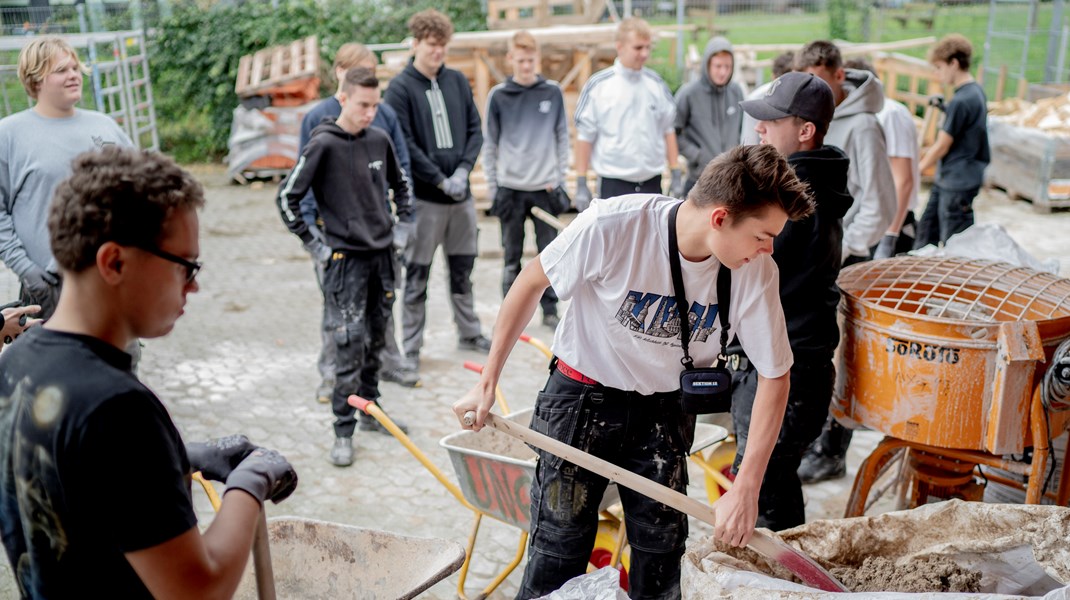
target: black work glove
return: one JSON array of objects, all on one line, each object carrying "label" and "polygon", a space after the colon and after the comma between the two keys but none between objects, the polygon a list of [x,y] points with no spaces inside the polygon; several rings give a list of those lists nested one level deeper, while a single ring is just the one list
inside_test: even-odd
[{"label": "black work glove", "polygon": [[928,101],[929,105],[946,112],[945,99],[943,95],[939,94],[934,95],[929,97]]},{"label": "black work glove", "polygon": [[277,504],[286,498],[296,489],[298,477],[292,466],[281,454],[276,451],[258,447],[238,464],[226,479],[227,489],[240,489],[248,493],[262,503],[269,499]]},{"label": "black work glove", "polygon": [[195,442],[186,444],[186,451],[193,471],[200,471],[203,477],[207,479],[222,482],[226,482],[229,475],[245,458],[257,448],[245,435],[233,435],[202,442]]},{"label": "black work glove", "polygon": [[35,300],[43,300],[48,298],[51,294],[53,288],[59,284],[59,279],[53,274],[35,265],[30,269],[20,279]]},{"label": "black work glove", "polygon": [[876,259],[880,259],[892,257],[894,254],[898,236],[890,234],[885,234],[877,246],[873,258]]}]

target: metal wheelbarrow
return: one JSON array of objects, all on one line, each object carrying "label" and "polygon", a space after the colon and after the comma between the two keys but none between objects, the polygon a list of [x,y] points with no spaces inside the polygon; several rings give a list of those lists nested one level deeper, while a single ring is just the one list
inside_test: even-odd
[{"label": "metal wheelbarrow", "polygon": [[[443,539],[421,538],[298,517],[276,517],[267,520],[266,528],[269,545],[258,539],[254,544],[254,560],[249,563],[234,597],[238,599],[276,598],[318,600],[349,598],[393,600],[413,598],[459,569],[465,560],[465,551],[458,543]],[[215,510],[219,510],[220,500],[212,484],[196,473],[193,478],[202,485]]]}]

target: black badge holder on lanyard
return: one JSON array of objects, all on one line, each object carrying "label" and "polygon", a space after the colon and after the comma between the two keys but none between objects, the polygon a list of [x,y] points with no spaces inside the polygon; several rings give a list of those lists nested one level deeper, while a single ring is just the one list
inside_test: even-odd
[{"label": "black badge holder on lanyard", "polygon": [[684,356],[681,360],[684,370],[680,376],[680,382],[683,408],[685,412],[699,414],[728,412],[731,407],[731,374],[726,367],[730,325],[728,319],[731,285],[731,270],[723,264],[719,266],[717,280],[718,312],[721,349],[714,367],[696,368],[688,350],[691,335],[690,322],[690,305],[686,299],[677,238],[676,217],[682,203],[678,203],[671,210],[669,216],[669,249],[671,269],[680,325],[681,343]]}]

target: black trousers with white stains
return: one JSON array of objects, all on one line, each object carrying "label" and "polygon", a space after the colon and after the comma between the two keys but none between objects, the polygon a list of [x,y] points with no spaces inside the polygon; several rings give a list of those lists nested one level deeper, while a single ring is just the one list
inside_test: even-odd
[{"label": "black trousers with white stains", "polygon": [[[686,458],[694,437],[695,417],[682,413],[679,392],[643,396],[598,385],[587,385],[571,380],[554,369],[536,402],[531,428],[685,494],[688,481]],[[585,573],[596,538],[599,506],[609,481],[541,450],[531,491],[531,521],[528,560],[518,598],[537,598],[556,590],[568,580]],[[619,486],[631,551],[629,594],[631,598],[680,598],[680,564],[688,532],[687,516],[644,495]]]},{"label": "black trousers with white stains", "polygon": [[355,394],[369,400],[379,399],[378,374],[381,364],[380,352],[385,344],[385,328],[394,300],[394,267],[391,248],[380,251],[363,253],[349,253],[335,252],[325,267],[323,281],[326,309],[326,320],[336,347],[336,375],[332,398],[332,409],[335,416],[334,430],[337,437],[352,437],[356,423],[355,409],[346,402],[348,395]]}]

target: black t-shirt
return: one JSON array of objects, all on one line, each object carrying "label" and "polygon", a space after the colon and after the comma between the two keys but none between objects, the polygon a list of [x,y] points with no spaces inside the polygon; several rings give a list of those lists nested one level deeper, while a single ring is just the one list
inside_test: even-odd
[{"label": "black t-shirt", "polygon": [[192,529],[196,524],[190,493],[190,467],[181,438],[162,403],[130,372],[131,356],[98,339],[38,328],[24,335],[0,356],[0,535],[23,594],[33,598],[69,598],[82,597],[151,598],[123,553],[154,547]]},{"label": "black t-shirt", "polygon": [[942,189],[958,191],[970,190],[981,186],[983,182],[983,173],[990,159],[986,117],[987,113],[987,104],[983,88],[975,82],[968,82],[956,89],[953,97],[946,109],[946,117],[942,129],[954,140],[947,154],[941,159],[937,174],[936,182]]}]

